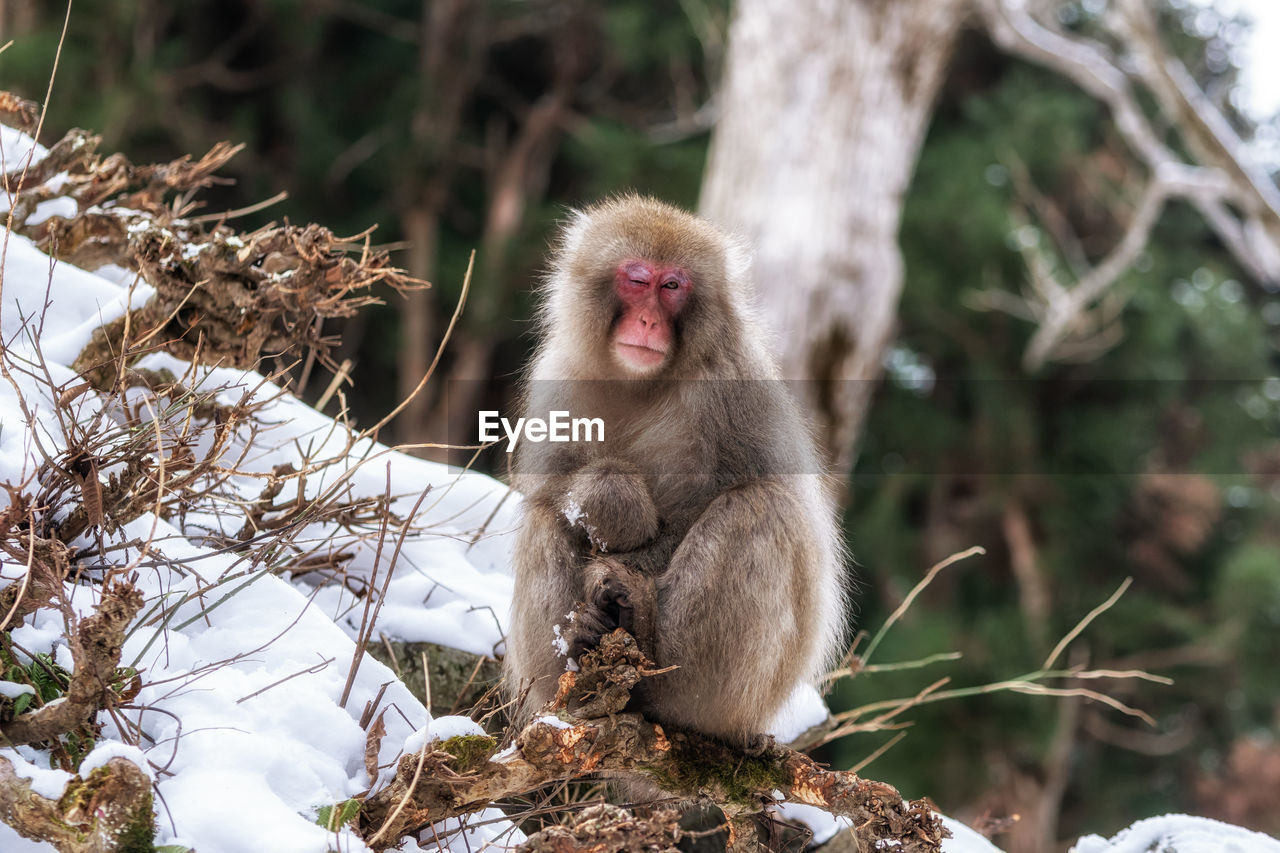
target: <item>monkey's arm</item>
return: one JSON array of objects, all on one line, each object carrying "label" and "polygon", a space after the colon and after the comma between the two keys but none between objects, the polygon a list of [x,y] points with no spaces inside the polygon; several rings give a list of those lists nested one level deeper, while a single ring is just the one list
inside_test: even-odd
[{"label": "monkey's arm", "polygon": [[631,551],[653,540],[658,533],[659,525],[657,511],[649,489],[639,468],[630,462],[614,457],[603,457],[583,465],[571,478],[564,499],[564,514],[570,525],[582,528],[587,534],[592,544],[602,551],[614,553]]},{"label": "monkey's arm", "polygon": [[529,692],[524,707],[516,713],[517,717],[533,713],[555,694],[557,676],[564,671],[567,640],[557,632],[582,596],[580,572],[581,557],[556,503],[538,491],[530,490],[523,507],[524,519],[516,539],[514,555],[515,580],[504,664],[511,692],[519,698],[526,688]]}]

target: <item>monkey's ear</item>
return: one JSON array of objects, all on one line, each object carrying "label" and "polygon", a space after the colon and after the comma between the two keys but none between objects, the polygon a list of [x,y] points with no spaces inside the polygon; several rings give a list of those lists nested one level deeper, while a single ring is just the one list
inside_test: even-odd
[{"label": "monkey's ear", "polygon": [[579,250],[583,241],[590,222],[590,218],[586,211],[570,208],[567,213],[566,221],[562,229],[558,248],[562,258],[573,257]]}]

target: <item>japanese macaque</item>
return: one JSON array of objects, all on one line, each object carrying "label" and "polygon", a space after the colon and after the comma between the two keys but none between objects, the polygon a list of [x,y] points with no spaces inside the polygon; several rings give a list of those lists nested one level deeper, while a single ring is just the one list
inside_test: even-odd
[{"label": "japanese macaque", "polygon": [[526,414],[544,418],[551,409],[604,420],[604,441],[521,443],[516,450],[514,485],[525,494],[523,522],[516,545],[514,604],[505,660],[507,688],[516,697],[529,690],[523,714],[533,713],[555,694],[558,678],[581,652],[615,627],[626,627],[660,668],[676,668],[643,681],[632,703],[654,721],[690,728],[741,745],[756,744],[797,684],[821,674],[842,634],[844,596],[840,539],[808,428],[779,376],[764,335],[752,316],[746,252],[705,220],[649,198],[626,195],[573,214],[554,248],[542,296],[540,342],[527,377]]}]

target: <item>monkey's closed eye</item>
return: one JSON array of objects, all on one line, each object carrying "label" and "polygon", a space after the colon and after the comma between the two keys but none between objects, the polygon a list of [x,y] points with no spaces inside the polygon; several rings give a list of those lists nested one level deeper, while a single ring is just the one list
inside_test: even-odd
[{"label": "monkey's closed eye", "polygon": [[639,285],[643,286],[647,284],[647,282],[637,279],[633,278],[629,280],[633,284]]}]

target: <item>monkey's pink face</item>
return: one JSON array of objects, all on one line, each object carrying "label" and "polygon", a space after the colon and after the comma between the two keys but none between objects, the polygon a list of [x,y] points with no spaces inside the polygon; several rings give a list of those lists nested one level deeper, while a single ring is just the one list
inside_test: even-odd
[{"label": "monkey's pink face", "polygon": [[615,274],[615,287],[622,304],[622,313],[613,335],[613,352],[618,361],[631,373],[643,376],[654,373],[665,365],[675,346],[675,318],[682,310],[692,288],[690,277],[684,269],[673,265],[658,264],[639,259],[622,261]]}]

